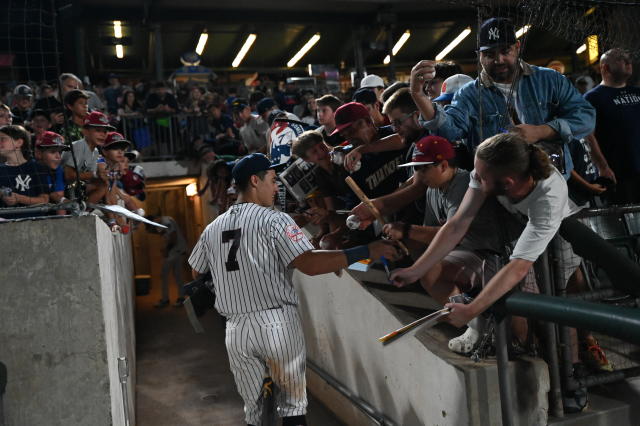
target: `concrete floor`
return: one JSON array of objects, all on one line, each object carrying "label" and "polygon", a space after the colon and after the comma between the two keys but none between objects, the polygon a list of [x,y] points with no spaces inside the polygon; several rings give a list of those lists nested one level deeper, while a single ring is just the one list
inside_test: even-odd
[{"label": "concrete floor", "polygon": [[[236,426],[245,424],[242,400],[238,394],[230,371],[224,343],[224,331],[221,318],[212,310],[201,319],[206,332],[199,335],[194,333],[183,309],[170,306],[163,309],[157,309],[152,306],[160,297],[156,288],[150,295],[136,297],[137,368],[136,405],[137,426],[194,426],[199,425]],[[309,408],[308,421],[310,425],[337,426],[341,424],[328,410],[309,395]]]}]

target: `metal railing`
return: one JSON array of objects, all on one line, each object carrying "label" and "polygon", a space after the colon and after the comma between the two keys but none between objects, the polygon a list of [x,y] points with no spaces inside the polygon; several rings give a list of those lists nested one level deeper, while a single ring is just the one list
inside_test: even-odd
[{"label": "metal railing", "polygon": [[135,149],[141,152],[143,161],[165,160],[172,159],[183,159],[189,157],[195,157],[194,142],[196,138],[205,136],[209,131],[208,120],[207,116],[199,116],[179,113],[171,115],[155,115],[122,117],[118,126],[123,135],[134,144]]},{"label": "metal railing", "polygon": [[[496,353],[503,425],[513,425],[513,392],[508,376],[507,326],[511,315],[521,316],[531,319],[543,321],[543,339],[550,377],[549,410],[551,417],[564,417],[562,392],[575,390],[579,388],[611,383],[640,375],[640,360],[637,355],[640,344],[640,311],[637,307],[640,285],[628,295],[616,288],[610,280],[589,264],[582,265],[591,291],[569,294],[564,290],[557,293],[554,282],[560,275],[557,267],[563,259],[550,249],[536,263],[536,274],[541,294],[515,292],[505,297],[494,307],[496,322]],[[582,222],[603,238],[619,249],[621,255],[637,263],[640,252],[640,204],[593,209],[586,209],[579,214]],[[618,366],[613,371],[596,373],[577,378],[573,376],[573,358],[570,328],[587,330],[597,336],[600,344]]]}]

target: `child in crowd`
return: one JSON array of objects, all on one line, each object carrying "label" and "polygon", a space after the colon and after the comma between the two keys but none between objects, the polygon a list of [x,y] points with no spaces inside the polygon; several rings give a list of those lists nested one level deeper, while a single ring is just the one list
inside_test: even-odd
[{"label": "child in crowd", "polygon": [[49,194],[50,201],[58,203],[64,201],[64,192],[65,188],[64,173],[62,165],[62,152],[70,150],[69,146],[65,144],[64,139],[61,135],[50,131],[46,131],[37,137],[35,144],[35,157],[39,166],[41,166],[41,173],[44,178]]},{"label": "child in crowd", "polygon": [[[0,165],[0,207],[16,207],[47,203],[49,199],[47,188],[43,178],[40,174],[36,162],[30,159],[30,135],[22,126],[10,125],[0,128],[0,155],[5,159],[5,163]],[[34,216],[34,214],[0,214],[3,218],[10,219]]]}]

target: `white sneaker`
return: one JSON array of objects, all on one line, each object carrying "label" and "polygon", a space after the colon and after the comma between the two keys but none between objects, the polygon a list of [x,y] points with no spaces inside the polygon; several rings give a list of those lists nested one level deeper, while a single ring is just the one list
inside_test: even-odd
[{"label": "white sneaker", "polygon": [[465,354],[470,354],[474,349],[481,337],[479,331],[473,328],[468,327],[466,331],[461,335],[450,340],[448,345],[449,349],[456,353]]}]

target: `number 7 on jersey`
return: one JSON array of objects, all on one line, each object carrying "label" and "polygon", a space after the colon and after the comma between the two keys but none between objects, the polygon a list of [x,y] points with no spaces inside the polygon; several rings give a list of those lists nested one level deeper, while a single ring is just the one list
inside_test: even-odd
[{"label": "number 7 on jersey", "polygon": [[239,248],[241,235],[242,233],[241,228],[236,229],[223,231],[221,236],[222,238],[222,242],[225,243],[229,242],[230,240],[233,241],[228,254],[227,260],[225,264],[227,271],[236,271],[240,269],[237,260],[237,252]]}]

